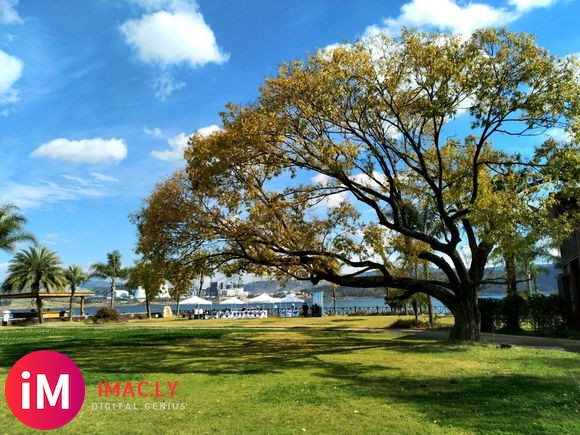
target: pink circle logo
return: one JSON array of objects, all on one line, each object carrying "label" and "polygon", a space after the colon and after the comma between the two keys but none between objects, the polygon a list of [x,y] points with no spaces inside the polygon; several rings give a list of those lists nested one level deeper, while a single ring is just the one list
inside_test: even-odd
[{"label": "pink circle logo", "polygon": [[85,383],[81,372],[72,360],[60,353],[53,351],[44,350],[33,352],[24,356],[16,362],[8,374],[5,385],[5,396],[10,410],[19,421],[32,428],[42,430],[49,430],[58,428],[70,422],[79,412],[85,399]]}]

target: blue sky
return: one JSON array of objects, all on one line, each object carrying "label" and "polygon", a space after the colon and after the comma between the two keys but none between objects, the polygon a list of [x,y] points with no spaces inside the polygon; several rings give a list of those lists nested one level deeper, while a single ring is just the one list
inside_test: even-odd
[{"label": "blue sky", "polygon": [[[539,43],[558,55],[580,53],[579,0],[515,0],[493,1],[413,0],[401,1],[197,0],[0,0],[0,203],[16,203],[29,220],[27,227],[40,241],[58,252],[65,264],[87,265],[105,259],[106,253],[119,248],[127,265],[134,259],[136,233],[127,216],[137,210],[157,182],[184,164],[180,154],[188,135],[198,130],[206,134],[219,126],[219,113],[227,102],[251,103],[264,79],[275,74],[280,63],[305,56],[307,52],[381,31],[395,35],[403,25],[466,34],[481,26],[505,26],[512,30],[534,33]],[[0,276],[11,256],[0,254]]]}]

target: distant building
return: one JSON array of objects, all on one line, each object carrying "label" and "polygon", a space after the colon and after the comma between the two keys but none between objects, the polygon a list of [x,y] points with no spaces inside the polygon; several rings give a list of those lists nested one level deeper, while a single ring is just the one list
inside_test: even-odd
[{"label": "distant building", "polygon": [[165,281],[165,283],[160,286],[160,291],[157,296],[158,299],[170,299],[171,297],[169,292],[173,287],[173,285],[167,281]]},{"label": "distant building", "polygon": [[218,296],[218,290],[219,282],[216,281],[212,281],[207,291],[207,296],[211,298],[217,298]]},{"label": "distant building", "polygon": [[[169,292],[173,286],[168,281],[164,281],[166,282],[160,286],[160,290],[156,297],[158,299],[167,299],[171,298]],[[139,286],[134,292],[133,299],[140,300],[142,301],[146,299],[146,293],[143,287]]]},{"label": "distant building", "polygon": [[145,290],[141,287],[138,287],[135,291],[133,297],[134,299],[139,300],[145,300],[146,298]]},{"label": "distant building", "polygon": [[240,284],[235,284],[216,281],[211,282],[206,294],[208,298],[229,297],[247,297],[248,293],[244,291],[244,287]]},{"label": "distant building", "polygon": [[129,292],[126,290],[115,290],[115,298],[117,298],[124,299],[129,298]]}]

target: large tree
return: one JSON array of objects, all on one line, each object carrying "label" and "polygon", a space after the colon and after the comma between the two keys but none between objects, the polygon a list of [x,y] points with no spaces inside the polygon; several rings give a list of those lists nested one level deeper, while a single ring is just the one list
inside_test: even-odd
[{"label": "large tree", "polygon": [[20,291],[29,289],[35,296],[38,313],[39,323],[43,324],[43,317],[42,312],[43,304],[41,292],[44,288],[48,294],[53,289],[63,289],[66,285],[66,280],[61,265],[61,261],[55,252],[43,246],[35,246],[18,252],[9,264],[7,277],[6,277],[3,288],[6,291]]},{"label": "large tree", "polygon": [[159,294],[161,291],[161,287],[165,282],[162,265],[158,262],[154,261],[149,261],[145,259],[140,259],[133,267],[128,270],[128,276],[127,287],[135,289],[142,287],[145,293],[147,318],[151,318],[151,309],[150,305]]},{"label": "large tree", "polygon": [[[565,215],[551,225],[546,222],[552,201],[550,193],[571,182],[556,164],[578,165],[577,147],[540,139],[547,129],[565,129],[578,143],[580,100],[578,61],[559,58],[538,47],[531,36],[494,30],[479,30],[469,38],[440,34],[428,34],[405,30],[397,39],[382,35],[312,55],[304,62],[298,61],[282,66],[278,76],[265,82],[256,103],[243,106],[229,105],[223,116],[223,130],[208,137],[194,134],[185,153],[187,168],[159,185],[135,219],[140,230],[140,252],[167,257],[210,259],[227,273],[240,271],[293,277],[317,283],[323,280],[340,285],[359,287],[384,287],[401,289],[403,298],[421,292],[441,300],[455,316],[452,339],[479,340],[480,320],[477,298],[489,255],[501,240],[518,231],[531,207],[548,228],[565,229]],[[417,278],[391,265],[393,235],[411,240],[415,257],[441,271],[437,278]],[[414,224],[410,211],[420,205],[428,207],[441,230],[437,235]],[[530,148],[537,144],[537,150],[519,154],[508,150]]]},{"label": "large tree", "polygon": [[91,265],[91,276],[104,279],[109,279],[111,283],[110,290],[110,306],[113,307],[117,280],[127,278],[128,274],[128,270],[122,266],[121,257],[121,253],[117,250],[107,253],[107,263],[99,262]]}]

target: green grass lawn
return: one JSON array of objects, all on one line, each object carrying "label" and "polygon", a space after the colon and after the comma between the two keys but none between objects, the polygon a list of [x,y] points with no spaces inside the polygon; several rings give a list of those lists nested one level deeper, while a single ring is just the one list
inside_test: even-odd
[{"label": "green grass lawn", "polygon": [[[328,330],[337,329],[386,329],[399,319],[414,319],[414,316],[384,316],[327,316],[316,318],[311,317],[305,318],[300,317],[294,318],[288,318],[272,317],[264,319],[225,319],[191,320],[183,318],[170,318],[130,320],[124,325],[128,327],[145,327],[180,328],[247,328],[299,328],[324,329]],[[94,326],[89,320],[85,323],[56,321],[50,323],[50,326],[60,328]],[[452,315],[437,317],[435,328],[451,328],[454,320]],[[427,316],[420,316],[420,320],[427,322]]]},{"label": "green grass lawn", "polygon": [[[77,418],[56,433],[101,433],[105,434],[158,433],[420,433],[580,433],[580,354],[518,347],[503,349],[485,345],[464,345],[413,338],[400,332],[331,331],[311,328],[290,330],[194,329],[160,326],[151,329],[146,321],[115,326],[0,328],[0,380],[2,385],[11,366],[24,354],[38,349],[52,349],[70,356],[83,372],[87,386],[85,404]],[[99,398],[96,391],[98,381],[178,382],[175,397],[164,402],[185,403],[185,410],[144,410],[145,404],[158,403],[164,399],[136,398]],[[3,400],[0,404],[0,434],[33,433],[14,419]],[[92,410],[92,403],[107,402],[136,403],[140,410]]]}]

